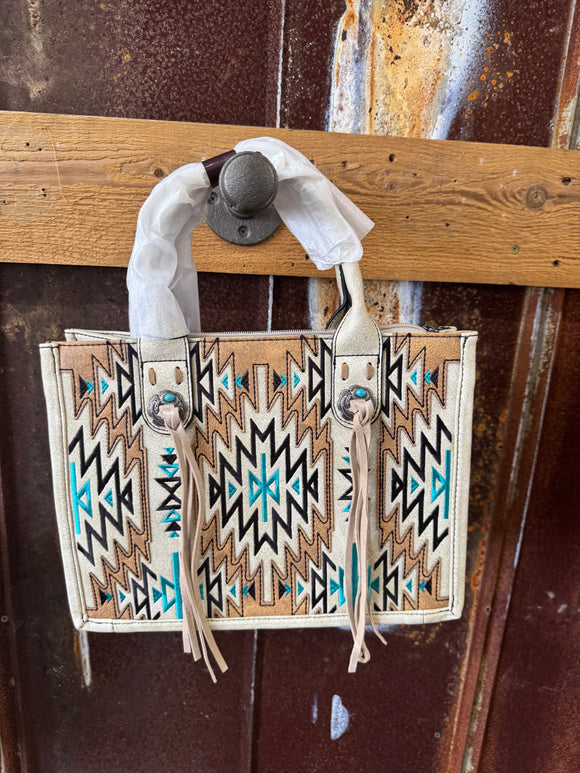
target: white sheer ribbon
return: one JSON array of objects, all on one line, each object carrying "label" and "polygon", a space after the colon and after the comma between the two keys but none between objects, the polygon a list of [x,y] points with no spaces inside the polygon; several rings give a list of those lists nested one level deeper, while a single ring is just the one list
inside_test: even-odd
[{"label": "white sheer ribbon", "polygon": [[[203,165],[196,162],[179,168],[157,184],[140,210],[135,240],[127,275],[129,298],[130,331],[135,337],[172,338],[200,331],[200,324],[197,276],[191,250],[192,230],[206,218],[210,183]],[[285,224],[302,245],[305,251],[320,270],[331,268],[340,263],[358,261],[362,256],[361,240],[373,227],[374,223],[300,153],[280,140],[265,137],[241,141],[236,146],[235,151],[259,151],[271,161],[278,175],[279,185],[274,205]]]}]

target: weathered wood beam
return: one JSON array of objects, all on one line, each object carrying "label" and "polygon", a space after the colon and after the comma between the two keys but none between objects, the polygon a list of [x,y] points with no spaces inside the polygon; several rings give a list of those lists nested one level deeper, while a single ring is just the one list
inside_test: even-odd
[{"label": "weathered wood beam", "polygon": [[[125,266],[130,255],[138,210],[155,183],[178,166],[226,151],[243,138],[266,135],[278,137],[301,150],[375,221],[376,226],[365,240],[364,276],[373,278],[531,285],[580,288],[580,153],[554,149],[216,125],[60,115],[0,112],[0,257],[1,261]],[[265,274],[316,275],[316,270],[290,233],[283,227],[268,241],[255,247],[238,247],[224,243],[203,224],[194,234],[194,254],[199,271]]]}]

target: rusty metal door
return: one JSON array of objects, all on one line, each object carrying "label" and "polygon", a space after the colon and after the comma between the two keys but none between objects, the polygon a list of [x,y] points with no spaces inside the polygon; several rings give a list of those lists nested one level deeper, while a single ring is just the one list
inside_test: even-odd
[{"label": "rusty metal door", "polygon": [[[503,286],[368,282],[375,313],[385,321],[437,321],[480,330],[474,433],[466,608],[457,623],[392,628],[387,650],[374,649],[372,663],[352,677],[344,673],[350,634],[340,630],[221,633],[220,643],[231,669],[216,686],[182,655],[178,634],[78,636],[69,619],[53,509],[44,401],[41,393],[37,343],[62,336],[63,327],[125,329],[127,302],[122,269],[0,264],[0,454],[2,479],[0,633],[0,770],[60,773],[192,771],[402,771],[561,772],[578,769],[578,588],[579,416],[575,399],[580,371],[580,292]],[[574,0],[495,0],[346,0],[272,0],[268,2],[116,0],[81,4],[67,0],[5,0],[0,10],[0,109],[163,119],[576,147],[580,28]],[[203,326],[211,330],[299,328],[327,318],[333,293],[327,280],[204,274],[200,279]]]}]

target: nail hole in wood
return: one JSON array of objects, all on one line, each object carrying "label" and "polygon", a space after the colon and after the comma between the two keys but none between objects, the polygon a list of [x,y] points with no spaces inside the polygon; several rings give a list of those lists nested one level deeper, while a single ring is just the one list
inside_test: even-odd
[{"label": "nail hole in wood", "polygon": [[555,267],[559,267],[561,265],[561,261],[559,260],[554,260],[552,264]]},{"label": "nail hole in wood", "polygon": [[394,163],[396,159],[396,155],[393,153],[392,152],[389,156],[389,162]]},{"label": "nail hole in wood", "polygon": [[563,177],[561,181],[562,181],[562,184],[567,185],[569,185],[571,182],[572,181],[570,177]]}]

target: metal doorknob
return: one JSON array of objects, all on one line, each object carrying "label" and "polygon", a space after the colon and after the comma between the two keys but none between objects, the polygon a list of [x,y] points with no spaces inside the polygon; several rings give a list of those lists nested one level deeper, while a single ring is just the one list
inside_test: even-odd
[{"label": "metal doorknob", "polygon": [[281,225],[281,220],[273,205],[278,187],[278,180],[276,172],[270,161],[262,154],[258,152],[245,151],[231,156],[223,166],[219,174],[219,185],[212,193],[209,200],[207,223],[214,232],[226,241],[240,245],[250,245],[260,243],[270,236]]},{"label": "metal doorknob", "polygon": [[232,156],[223,167],[219,179],[219,189],[227,204],[235,215],[244,218],[250,217],[261,212],[273,203],[277,192],[278,180],[276,172],[272,164],[262,153],[246,151]]}]

